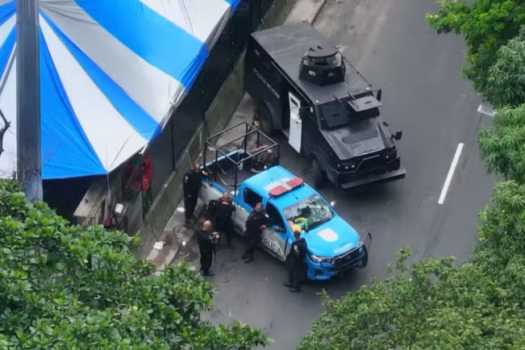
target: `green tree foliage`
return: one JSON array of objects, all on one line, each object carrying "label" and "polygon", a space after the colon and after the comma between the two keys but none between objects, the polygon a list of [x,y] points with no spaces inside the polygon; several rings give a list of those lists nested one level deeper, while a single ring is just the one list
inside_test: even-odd
[{"label": "green tree foliage", "polygon": [[489,82],[488,71],[496,62],[500,48],[518,35],[520,27],[525,24],[525,2],[520,0],[479,0],[467,3],[454,0],[440,0],[441,7],[438,13],[427,15],[427,19],[431,27],[439,33],[446,33],[453,32],[464,35],[467,45],[466,59],[468,64],[464,71],[467,77],[473,81],[475,87],[482,95],[486,95]]},{"label": "green tree foliage", "polygon": [[506,106],[515,107],[525,102],[525,25],[520,29],[520,34],[506,45],[502,46],[499,50],[496,63],[490,68],[487,81],[487,87],[485,92],[485,96],[497,109]]},{"label": "green tree foliage", "polygon": [[299,345],[299,350],[374,350],[378,349],[435,350],[512,350],[525,349],[525,238],[525,187],[511,181],[497,185],[490,207],[481,214],[481,223],[478,234],[480,242],[470,261],[459,266],[454,266],[452,258],[430,259],[407,268],[406,260],[410,254],[407,250],[402,250],[399,256],[395,275],[384,281],[376,281],[354,293],[350,293],[340,300],[333,300],[324,294],[323,301],[325,312],[314,324],[312,331]]},{"label": "green tree foliage", "polygon": [[167,268],[159,277],[153,276],[155,266],[135,258],[129,251],[137,241],[120,232],[107,232],[100,227],[86,229],[71,225],[42,203],[32,204],[26,201],[15,183],[1,180],[0,185],[0,349],[19,349],[118,350],[122,349],[147,350],[165,349],[212,350],[245,350],[267,343],[261,332],[238,323],[217,327],[200,319],[200,313],[211,306],[213,288],[187,265]]},{"label": "green tree foliage", "polygon": [[486,161],[489,172],[502,174],[507,180],[515,180],[520,183],[525,183],[525,104],[517,108],[505,108],[499,111],[494,118],[492,126],[482,129],[480,133],[478,142],[480,147],[482,157]]}]

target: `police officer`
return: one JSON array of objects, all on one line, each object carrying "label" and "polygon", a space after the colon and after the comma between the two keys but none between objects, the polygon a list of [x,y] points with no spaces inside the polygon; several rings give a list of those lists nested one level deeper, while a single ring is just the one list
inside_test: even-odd
[{"label": "police officer", "polygon": [[294,225],[293,229],[295,240],[291,245],[290,252],[287,258],[289,265],[289,274],[288,283],[285,283],[284,286],[290,288],[290,292],[301,292],[301,283],[304,277],[306,272],[306,268],[305,259],[307,252],[307,247],[305,239],[301,238],[301,234],[302,228],[298,225]]},{"label": "police officer", "polygon": [[188,171],[185,175],[183,180],[183,184],[184,202],[185,212],[186,226],[189,226],[190,220],[195,218],[193,214],[197,203],[200,190],[202,186],[202,176],[208,176],[207,172],[201,171],[199,164],[195,164],[192,170]]},{"label": "police officer", "polygon": [[251,263],[254,259],[254,252],[257,245],[261,241],[262,232],[266,227],[268,225],[269,219],[268,215],[263,211],[261,203],[257,203],[253,210],[248,217],[246,224],[245,233],[246,231],[247,244],[246,251],[242,257],[245,261],[245,263]]},{"label": "police officer", "polygon": [[202,229],[197,232],[197,240],[199,248],[200,256],[200,269],[204,276],[213,276],[213,273],[210,272],[211,264],[212,266],[213,255],[219,236],[218,232],[212,232],[212,221],[204,221]]},{"label": "police officer", "polygon": [[227,247],[231,249],[231,243],[234,227],[232,216],[235,211],[236,211],[236,207],[232,203],[228,194],[229,193],[224,192],[222,196],[218,202],[216,209],[215,226],[216,230],[225,235],[227,242]]}]

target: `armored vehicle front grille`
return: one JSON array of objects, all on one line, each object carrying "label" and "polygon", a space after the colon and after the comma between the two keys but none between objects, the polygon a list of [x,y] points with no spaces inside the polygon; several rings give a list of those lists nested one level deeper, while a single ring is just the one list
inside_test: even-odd
[{"label": "armored vehicle front grille", "polygon": [[382,160],[380,155],[375,155],[377,156],[369,157],[363,159],[360,165],[359,170],[362,171],[369,171],[379,169],[385,164]]}]

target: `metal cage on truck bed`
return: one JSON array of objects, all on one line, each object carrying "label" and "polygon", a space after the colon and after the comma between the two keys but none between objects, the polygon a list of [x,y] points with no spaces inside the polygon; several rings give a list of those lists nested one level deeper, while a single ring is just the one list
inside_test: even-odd
[{"label": "metal cage on truck bed", "polygon": [[[217,181],[217,171],[209,171],[213,164],[218,164],[219,158],[223,159],[226,158],[234,165],[234,180],[233,189],[237,192],[238,184],[238,171],[243,169],[246,162],[254,160],[258,156],[266,152],[271,151],[274,156],[274,162],[278,165],[280,156],[280,145],[256,127],[246,122],[242,122],[237,124],[208,137],[205,143],[205,148],[203,152],[203,167],[208,170],[210,179],[215,182]],[[228,138],[228,133],[234,133],[234,138],[220,145],[219,142],[222,138]],[[208,152],[211,152],[212,159],[207,160],[208,156]],[[237,129],[243,130],[238,132],[233,132]],[[253,153],[249,151],[253,147]]]}]

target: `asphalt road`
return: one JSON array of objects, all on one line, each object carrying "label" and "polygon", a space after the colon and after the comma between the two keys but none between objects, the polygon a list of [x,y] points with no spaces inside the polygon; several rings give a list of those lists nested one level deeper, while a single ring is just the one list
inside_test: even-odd
[{"label": "asphalt road", "polygon": [[[317,293],[324,288],[335,297],[357,289],[375,276],[385,278],[387,264],[392,263],[399,247],[408,246],[413,249],[415,260],[430,256],[453,255],[460,261],[467,258],[474,244],[478,213],[489,200],[493,181],[486,173],[477,151],[476,138],[480,126],[491,121],[475,112],[480,102],[469,83],[461,77],[461,68],[464,45],[459,37],[449,36],[439,37],[426,26],[424,14],[437,8],[433,0],[385,0],[330,0],[317,22],[316,27],[336,43],[346,47],[345,53],[374,86],[383,88],[383,115],[393,129],[403,130],[404,136],[398,144],[403,166],[409,171],[405,180],[346,193],[330,187],[320,191],[327,199],[336,201],[336,210],[362,233],[370,232],[374,235],[369,264],[365,270],[354,271],[343,279],[327,283],[306,286],[302,294],[293,294],[281,286],[286,276],[285,267],[259,251],[254,263],[245,266],[240,259],[242,248],[240,242],[234,251],[220,251],[217,256],[213,281],[218,291],[214,301],[216,308],[209,316],[212,320],[226,323],[237,320],[262,329],[276,342],[269,349],[292,350],[309,330],[311,323],[321,311]],[[296,173],[304,173],[306,166],[289,147],[283,147],[281,163]],[[438,200],[459,143],[465,143],[444,202],[441,206]]]}]

